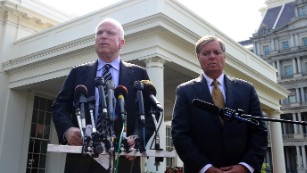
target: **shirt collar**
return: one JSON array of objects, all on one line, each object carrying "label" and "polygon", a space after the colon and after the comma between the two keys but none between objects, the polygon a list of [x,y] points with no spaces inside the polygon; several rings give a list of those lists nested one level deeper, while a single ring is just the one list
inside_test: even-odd
[{"label": "shirt collar", "polygon": [[[220,85],[223,85],[224,83],[224,73],[223,73],[216,79]],[[214,79],[211,78],[204,73],[203,72],[204,77],[206,80],[208,85],[211,85]]]},{"label": "shirt collar", "polygon": [[119,70],[120,66],[120,58],[121,57],[117,58],[113,61],[111,63],[107,63],[104,61],[100,59],[98,59],[97,71],[98,71],[103,68],[105,64],[111,64],[113,69]]}]

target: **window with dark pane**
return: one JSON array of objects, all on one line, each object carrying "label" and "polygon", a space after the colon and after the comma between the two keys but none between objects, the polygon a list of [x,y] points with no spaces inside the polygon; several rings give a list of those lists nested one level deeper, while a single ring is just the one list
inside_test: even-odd
[{"label": "window with dark pane", "polygon": [[50,130],[51,120],[51,110],[52,100],[37,96],[35,96],[34,101],[34,105],[32,115],[31,127],[30,138],[29,142],[28,153],[27,168],[26,173],[45,173],[46,161],[47,150],[47,146],[49,141]]},{"label": "window with dark pane", "polygon": [[[171,128],[170,126],[166,126],[166,149],[167,151],[171,151],[174,149],[171,133]],[[174,159],[172,158],[166,158],[166,167],[171,168],[174,166]]]}]

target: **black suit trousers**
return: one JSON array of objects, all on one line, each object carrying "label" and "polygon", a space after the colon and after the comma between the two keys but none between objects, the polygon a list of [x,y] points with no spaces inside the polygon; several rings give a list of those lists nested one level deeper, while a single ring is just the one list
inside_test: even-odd
[{"label": "black suit trousers", "polygon": [[[65,172],[63,173],[109,173],[109,170],[105,170],[101,165],[90,156],[88,155],[84,155],[80,157],[80,154],[67,154],[66,162],[65,167]],[[141,172],[140,165],[140,159],[139,157],[134,160],[135,161],[130,161],[125,158],[125,156],[121,156],[119,160],[119,168],[118,173],[139,173]],[[115,164],[114,162],[114,166],[116,166]]]}]

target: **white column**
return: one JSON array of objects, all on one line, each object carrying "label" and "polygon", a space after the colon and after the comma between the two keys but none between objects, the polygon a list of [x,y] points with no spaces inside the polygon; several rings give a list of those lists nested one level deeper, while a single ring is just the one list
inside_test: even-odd
[{"label": "white column", "polygon": [[295,47],[294,39],[295,41],[294,35],[291,35],[290,38],[290,48],[293,47]]},{"label": "white column", "polygon": [[295,34],[295,46],[298,46],[299,44],[299,39],[298,34]]},{"label": "white column", "polygon": [[270,50],[275,51],[276,51],[275,40],[276,39],[272,39],[271,43],[271,47],[272,49]]},{"label": "white column", "polygon": [[[299,134],[302,134],[303,136],[303,125],[299,125],[297,124]],[[302,117],[301,112],[297,112],[298,117],[298,121],[302,121]]]},{"label": "white column", "polygon": [[281,76],[280,71],[281,73],[280,66],[280,61],[278,59],[276,63],[277,63],[277,72],[278,70],[277,78],[280,79],[281,79]]},{"label": "white column", "polygon": [[[158,99],[162,107],[164,107],[164,66],[165,60],[158,57],[153,57],[155,58],[151,58],[144,60],[146,67],[147,72],[151,81],[155,87],[157,92],[156,98]],[[155,158],[149,158],[147,164],[147,171],[149,172],[164,173],[166,168],[166,164],[165,159],[161,162],[159,168],[158,166],[158,171],[156,171],[155,160]],[[165,137],[166,135],[166,131],[164,121],[164,119],[162,119],[162,123],[159,130],[160,142],[160,147],[165,150],[166,146],[166,141]]]},{"label": "white column", "polygon": [[307,166],[306,156],[305,152],[306,154],[305,147],[303,146],[301,147],[302,151],[302,156],[303,162],[303,166],[306,170]]},{"label": "white column", "polygon": [[29,97],[30,93],[26,91],[12,90],[6,88],[7,92],[5,94],[6,96],[1,99],[4,109],[0,111],[0,119],[2,120],[1,125],[0,153],[0,166],[3,172],[20,172],[20,170],[26,170],[26,165],[28,146],[29,145],[30,123],[25,122],[27,110],[29,108],[28,103],[29,100],[34,99]]},{"label": "white column", "polygon": [[[270,127],[271,131],[270,136],[271,140],[271,144],[272,148],[271,147],[272,153],[272,164],[274,172],[279,173],[286,173],[285,162],[284,156],[283,141],[281,129],[281,124],[278,122],[270,122]],[[275,112],[277,111],[270,113],[270,117],[272,118],[276,118],[280,119],[280,112]]]},{"label": "white column", "polygon": [[302,169],[302,157],[300,153],[300,146],[296,146],[296,161],[297,167],[298,169]]},{"label": "white column", "polygon": [[297,88],[295,89],[296,95],[296,103],[297,103],[301,102],[300,97],[300,93],[299,95],[300,91],[299,93],[299,88]]},{"label": "white column", "polygon": [[258,41],[256,44],[256,47],[257,55],[260,55],[261,54],[260,49],[260,45]]},{"label": "white column", "polygon": [[306,101],[304,95],[304,87],[301,87],[300,89],[301,103],[304,103]]},{"label": "white column", "polygon": [[[297,124],[293,124],[294,128],[294,134],[298,134],[299,132],[298,125]],[[292,119],[293,121],[297,121],[296,113],[292,113]]]},{"label": "white column", "polygon": [[286,123],[282,123],[281,126],[282,130],[281,128],[282,132],[284,132],[286,134],[288,134]]}]

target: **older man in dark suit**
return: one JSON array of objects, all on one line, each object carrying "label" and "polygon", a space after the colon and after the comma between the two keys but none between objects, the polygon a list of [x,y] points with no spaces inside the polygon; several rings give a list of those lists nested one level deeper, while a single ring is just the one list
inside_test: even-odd
[{"label": "older man in dark suit", "polygon": [[[97,97],[98,91],[95,87],[95,78],[101,76],[106,67],[105,65],[108,64],[111,75],[114,82],[115,86],[122,85],[128,89],[128,94],[125,98],[126,109],[127,113],[127,136],[135,135],[134,132],[135,123],[138,119],[138,111],[136,103],[136,91],[134,87],[134,82],[137,81],[150,79],[145,69],[139,66],[125,62],[120,59],[120,50],[125,43],[124,36],[124,30],[120,23],[110,18],[106,18],[97,25],[95,36],[96,40],[95,46],[98,57],[96,61],[73,68],[69,74],[62,88],[57,97],[53,106],[53,120],[56,128],[60,143],[71,145],[82,145],[83,143],[77,121],[74,113],[75,111],[73,103],[76,98],[75,88],[79,85],[84,85],[88,90],[88,96],[96,96],[96,115],[99,104]],[[88,155],[83,156],[80,154],[67,154],[65,169],[65,173],[101,173],[108,172],[104,169]],[[131,172],[136,173],[140,173],[140,158],[128,157],[120,157],[118,173],[124,173]],[[115,118],[114,129],[116,136],[119,137],[123,122],[120,112],[118,107],[116,111],[117,118]],[[154,124],[151,117],[146,117],[146,142],[150,138],[154,130]],[[135,145],[133,138],[127,137],[130,147]]]},{"label": "older man in dark suit", "polygon": [[267,146],[267,131],[264,123],[260,121],[259,127],[248,124],[244,124],[234,120],[230,121],[222,120],[216,115],[193,106],[192,103],[194,99],[199,99],[214,104],[220,108],[227,107],[235,110],[242,109],[244,113],[256,116],[263,116],[260,107],[259,99],[253,85],[245,81],[238,79],[229,77],[223,73],[226,55],[224,43],[219,38],[212,36],[205,36],[198,41],[195,48],[197,57],[203,72],[199,77],[178,86],[176,92],[176,99],[174,107],[172,123],[172,137],[175,148],[179,156],[184,163],[184,171],[188,173],[244,173],[253,172],[258,173],[260,172]]}]

